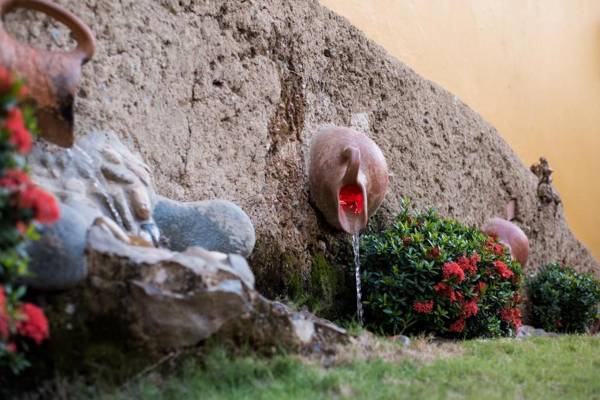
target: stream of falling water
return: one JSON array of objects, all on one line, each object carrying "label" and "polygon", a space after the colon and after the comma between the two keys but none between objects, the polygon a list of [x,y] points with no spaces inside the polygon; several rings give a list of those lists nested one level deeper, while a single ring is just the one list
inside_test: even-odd
[{"label": "stream of falling water", "polygon": [[104,199],[108,208],[114,219],[122,228],[124,224],[121,216],[117,210],[113,200],[109,193],[102,187],[102,183],[105,183],[104,178],[100,176],[97,170],[97,165],[93,159],[84,149],[77,145],[73,145],[73,149],[77,151],[82,155],[86,165],[88,166],[86,168],[89,173],[94,185],[98,192]]},{"label": "stream of falling water", "polygon": [[352,240],[354,256],[355,275],[356,281],[356,289],[357,299],[356,297],[357,305],[357,317],[359,324],[363,325],[363,314],[361,286],[361,282],[360,259],[360,236],[358,232],[352,235]]}]

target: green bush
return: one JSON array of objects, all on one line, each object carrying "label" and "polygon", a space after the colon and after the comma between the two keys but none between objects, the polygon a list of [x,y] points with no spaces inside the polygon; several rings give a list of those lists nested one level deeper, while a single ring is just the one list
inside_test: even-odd
[{"label": "green bush", "polygon": [[552,263],[542,268],[534,277],[527,280],[527,287],[532,307],[534,324],[548,331],[569,332],[584,332],[597,316],[597,307],[600,302],[600,282],[591,275],[578,273],[572,267],[564,267],[557,263]]},{"label": "green bush", "polygon": [[507,249],[493,238],[476,229],[464,226],[454,220],[440,217],[435,210],[411,214],[408,202],[404,201],[402,209],[390,229],[378,234],[365,235],[361,244],[362,254],[365,315],[368,327],[386,334],[406,334],[429,333],[459,337],[485,337],[506,335],[514,332],[520,325],[519,295],[522,279],[521,267],[516,261],[512,261]]}]

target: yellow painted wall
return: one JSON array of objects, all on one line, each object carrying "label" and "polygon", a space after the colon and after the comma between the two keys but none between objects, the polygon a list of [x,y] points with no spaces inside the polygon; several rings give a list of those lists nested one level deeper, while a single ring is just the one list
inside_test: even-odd
[{"label": "yellow painted wall", "polygon": [[399,59],[427,78],[440,84],[457,95],[496,127],[525,163],[529,165],[545,154],[555,172],[554,181],[564,202],[567,218],[575,234],[600,258],[600,0],[321,0],[322,4],[344,16]]}]

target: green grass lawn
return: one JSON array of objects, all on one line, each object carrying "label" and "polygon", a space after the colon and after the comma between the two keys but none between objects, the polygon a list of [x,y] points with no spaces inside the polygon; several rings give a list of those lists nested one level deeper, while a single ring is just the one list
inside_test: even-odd
[{"label": "green grass lawn", "polygon": [[446,352],[444,345],[427,344],[416,340],[410,349],[402,349],[401,345],[377,339],[379,346],[366,346],[360,355],[349,355],[350,349],[343,357],[327,361],[287,356],[278,356],[268,359],[247,356],[231,359],[222,351],[214,351],[204,361],[202,367],[188,361],[180,374],[169,378],[150,376],[116,393],[102,395],[100,399],[172,399],[176,400],[195,399],[321,399],[342,398],[363,399],[435,399],[444,398],[491,399],[600,399],[600,339],[587,336],[565,336],[557,338],[538,338],[521,341],[511,339],[479,340],[447,345],[451,348]]}]

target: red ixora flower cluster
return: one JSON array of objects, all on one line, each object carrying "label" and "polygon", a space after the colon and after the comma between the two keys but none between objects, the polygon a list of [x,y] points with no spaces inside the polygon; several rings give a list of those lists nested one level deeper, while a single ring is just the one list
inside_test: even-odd
[{"label": "red ixora flower cluster", "polygon": [[6,307],[6,297],[3,286],[0,286],[0,339],[3,340],[7,339],[9,335],[8,318]]},{"label": "red ixora flower cluster", "polygon": [[[476,315],[479,311],[478,301],[481,294],[488,285],[482,281],[478,282],[474,289],[476,297],[466,301],[463,294],[459,291],[453,288],[452,283],[459,284],[465,281],[466,277],[474,275],[478,269],[477,265],[481,260],[480,254],[474,253],[469,257],[465,255],[460,257],[454,262],[448,262],[443,265],[442,270],[443,281],[434,285],[434,291],[438,294],[449,299],[450,303],[459,303],[461,307],[461,313],[458,319],[453,322],[448,329],[450,332],[459,333],[465,329],[467,319]],[[412,308],[416,310],[415,305]]]},{"label": "red ixora flower cluster", "polygon": [[17,332],[23,336],[31,339],[38,345],[43,341],[49,337],[49,328],[48,321],[42,309],[30,303],[24,303],[20,308],[19,312],[23,315],[23,319],[17,324]]},{"label": "red ixora flower cluster", "polygon": [[[47,192],[41,189],[31,182],[26,172],[20,169],[3,170],[0,176],[0,188],[6,190],[14,195],[15,204],[18,208],[25,209],[29,209],[33,211],[34,219],[41,223],[49,224],[55,222],[59,217],[59,208],[55,198]],[[26,126],[21,110],[14,104],[7,112],[2,127],[8,131],[9,142],[14,146],[15,150],[21,154],[26,155],[31,151],[32,143],[32,137]],[[10,74],[6,69],[0,68],[0,89],[5,91],[12,85],[12,78]],[[17,226],[20,231],[23,231],[23,222],[17,222]],[[27,92],[21,86],[20,96]]]},{"label": "red ixora flower cluster", "polygon": [[[8,131],[8,135],[9,141],[20,154],[27,154],[31,150],[32,144],[32,137],[25,125],[25,121],[21,111],[18,107],[14,106],[8,110],[2,127]],[[10,90],[14,82],[12,75],[7,69],[0,67],[0,90],[3,94]],[[18,100],[23,99],[28,93],[26,86],[21,86],[16,94]]]},{"label": "red ixora flower cluster", "polygon": [[470,257],[462,256],[457,259],[457,263],[464,272],[465,274],[472,275],[477,272],[477,264],[481,261],[481,257],[477,253],[473,253]]},{"label": "red ixora flower cluster", "polygon": [[[59,207],[55,198],[53,195],[43,190],[31,182],[28,175],[24,171],[13,169],[5,172],[3,176],[0,176],[0,188],[4,188],[15,195],[16,202],[16,206],[22,209],[31,209],[34,213],[34,219],[41,223],[49,224],[55,222],[59,219],[60,215]],[[18,223],[19,227],[23,225]]]},{"label": "red ixora flower cluster", "polygon": [[[18,321],[16,325],[16,332],[23,337],[31,339],[38,345],[43,341],[49,337],[49,326],[48,321],[42,309],[30,303],[23,303],[19,308],[17,313],[18,317]],[[0,340],[5,341],[10,339],[11,333],[9,325],[10,317],[7,311],[7,300],[4,288],[0,285]],[[16,344],[10,341],[5,347],[12,352],[16,351]]]},{"label": "red ixora flower cluster", "polygon": [[487,250],[496,255],[500,256],[504,255],[504,250],[505,250],[504,246],[500,243],[498,243],[498,239],[496,235],[490,235],[487,240],[485,246]]},{"label": "red ixora flower cluster", "polygon": [[506,308],[501,311],[500,316],[503,321],[507,322],[512,325],[514,329],[518,329],[522,325],[521,316],[521,312],[519,308],[515,307],[516,308]]},{"label": "red ixora flower cluster", "polygon": [[427,314],[432,312],[434,304],[434,300],[428,300],[430,301],[421,302],[415,301],[413,304],[413,310],[419,313]]},{"label": "red ixora flower cluster", "polygon": [[463,331],[466,325],[466,321],[464,318],[460,318],[450,325],[449,330],[450,332],[459,333]]},{"label": "red ixora flower cluster", "polygon": [[443,265],[442,271],[444,280],[448,280],[455,279],[457,283],[461,283],[465,278],[465,274],[463,270],[459,264],[455,262],[448,262]]},{"label": "red ixora flower cluster", "polygon": [[435,292],[440,295],[449,299],[452,304],[457,301],[462,300],[463,296],[460,292],[456,292],[450,285],[444,282],[438,282],[434,287]]},{"label": "red ixora flower cluster", "polygon": [[493,262],[494,267],[500,276],[505,279],[509,279],[513,277],[514,275],[513,271],[511,271],[505,263],[499,260]]},{"label": "red ixora flower cluster", "polygon": [[32,143],[32,139],[31,135],[25,126],[25,124],[21,110],[19,108],[13,107],[8,111],[4,126],[9,132],[9,141],[17,150],[20,154],[26,154],[31,151]]}]

